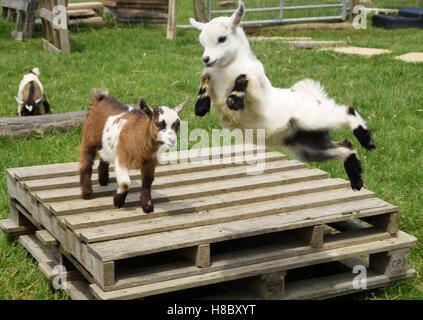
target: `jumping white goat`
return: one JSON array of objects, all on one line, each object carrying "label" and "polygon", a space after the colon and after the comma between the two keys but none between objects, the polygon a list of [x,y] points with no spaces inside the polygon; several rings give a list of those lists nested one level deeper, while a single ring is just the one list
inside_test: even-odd
[{"label": "jumping white goat", "polygon": [[332,159],[342,160],[353,190],[360,190],[363,186],[361,165],[356,152],[348,140],[335,142],[330,139],[329,130],[345,128],[350,128],[362,146],[369,150],[375,148],[375,144],[367,124],[353,107],[338,104],[328,96],[324,88],[317,81],[306,79],[298,82],[288,89],[282,89],[273,87],[266,75],[262,64],[251,51],[246,35],[240,25],[244,12],[244,4],[240,0],[238,8],[231,17],[217,17],[206,23],[201,23],[191,18],[190,22],[193,27],[201,31],[199,38],[201,44],[204,48],[203,60],[205,67],[195,108],[196,116],[204,116],[210,109],[211,105],[215,108],[224,127],[231,129],[265,129],[267,142],[274,145],[283,145],[293,152],[302,161],[326,161]]},{"label": "jumping white goat", "polygon": [[41,115],[41,104],[43,104],[46,113],[50,113],[50,106],[46,97],[43,86],[39,80],[40,72],[39,68],[34,68],[26,73],[21,81],[19,85],[18,94],[15,99],[18,105],[17,114],[19,116],[24,116]]}]

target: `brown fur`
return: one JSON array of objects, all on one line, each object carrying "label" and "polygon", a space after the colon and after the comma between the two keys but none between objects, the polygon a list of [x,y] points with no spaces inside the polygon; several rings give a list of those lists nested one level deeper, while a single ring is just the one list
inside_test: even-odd
[{"label": "brown fur", "polygon": [[[142,174],[141,205],[145,212],[151,212],[153,209],[151,198],[151,186],[154,179],[154,172],[158,162],[156,158],[156,153],[160,145],[156,140],[158,129],[155,124],[159,114],[158,109],[155,109],[151,118],[139,110],[128,112],[121,117],[127,121],[122,129],[119,138],[117,153],[119,161],[121,167],[126,167],[130,169],[140,169]],[[82,139],[80,151],[80,182],[83,199],[91,199],[93,196],[92,183],[91,179],[93,162],[98,152],[102,147],[102,137],[105,124],[109,116],[121,114],[127,110],[126,106],[113,97],[110,97],[105,93],[98,92],[93,94],[91,101],[91,105],[88,116],[83,125]],[[99,168],[99,178],[101,186],[108,183],[108,164],[101,160]],[[114,197],[114,203],[116,207],[122,207],[125,201],[127,191],[120,194],[116,193]],[[120,186],[122,189],[127,190],[128,186]]]}]

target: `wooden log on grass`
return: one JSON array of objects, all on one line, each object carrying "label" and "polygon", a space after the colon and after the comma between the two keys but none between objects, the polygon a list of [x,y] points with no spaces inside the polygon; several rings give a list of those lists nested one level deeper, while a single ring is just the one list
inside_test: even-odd
[{"label": "wooden log on grass", "polygon": [[94,10],[103,8],[103,3],[101,2],[83,2],[81,3],[69,3],[67,6],[67,10],[70,11],[75,10],[90,9]]},{"label": "wooden log on grass", "polygon": [[42,133],[48,130],[54,129],[62,131],[75,127],[80,126],[86,118],[87,111],[78,111],[76,112],[72,112],[48,115],[24,117],[20,117],[0,118],[0,137],[9,137],[16,138],[26,136],[33,133]]}]

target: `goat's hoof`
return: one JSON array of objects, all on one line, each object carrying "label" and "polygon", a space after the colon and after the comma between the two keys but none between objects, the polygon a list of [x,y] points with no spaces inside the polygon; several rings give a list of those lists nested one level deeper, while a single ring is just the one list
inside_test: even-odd
[{"label": "goat's hoof", "polygon": [[364,184],[362,180],[360,179],[356,181],[350,181],[351,186],[352,190],[356,191],[360,191]]},{"label": "goat's hoof", "polygon": [[108,177],[107,179],[102,178],[104,179],[99,179],[99,185],[102,186],[107,186],[109,182],[109,181]]},{"label": "goat's hoof", "polygon": [[127,194],[128,193],[115,193],[114,198],[113,196],[114,206],[117,208],[122,208],[124,206]]},{"label": "goat's hoof", "polygon": [[242,109],[244,106],[244,97],[242,94],[241,96],[234,94],[232,94],[228,96],[226,100],[226,103],[229,108],[229,109],[237,111]]},{"label": "goat's hoof", "polygon": [[197,101],[195,105],[195,112],[196,116],[202,117],[206,115],[209,111],[211,106],[210,97],[205,97],[198,100]]},{"label": "goat's hoof", "polygon": [[90,200],[94,198],[93,193],[91,192],[86,192],[82,193],[82,198],[85,200]]},{"label": "goat's hoof", "polygon": [[377,148],[370,130],[363,128],[360,124],[357,128],[353,130],[353,132],[357,139],[364,148],[368,150],[373,150]]},{"label": "goat's hoof", "polygon": [[142,206],[143,212],[147,214],[153,212],[154,210],[154,206],[151,204],[147,205]]}]

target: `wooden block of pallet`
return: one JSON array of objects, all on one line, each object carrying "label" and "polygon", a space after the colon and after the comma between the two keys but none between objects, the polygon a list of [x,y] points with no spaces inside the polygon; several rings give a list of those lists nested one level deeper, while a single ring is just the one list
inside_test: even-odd
[{"label": "wooden block of pallet", "polygon": [[0,229],[4,231],[8,236],[16,236],[30,234],[34,233],[35,229],[32,225],[19,225],[13,220],[9,218],[10,219],[6,219],[0,220]]},{"label": "wooden block of pallet", "polygon": [[54,246],[58,245],[58,243],[56,239],[46,230],[39,230],[35,232],[36,237],[41,241],[41,243],[47,246]]},{"label": "wooden block of pallet", "polygon": [[[157,167],[157,177],[153,187],[154,213],[145,214],[139,206],[139,173],[131,172],[132,188],[128,194],[126,207],[118,210],[113,207],[112,194],[116,187],[113,165],[111,169],[111,182],[109,186],[100,186],[94,169],[94,200],[80,200],[78,182],[78,163],[72,163],[7,169],[7,183],[9,195],[16,205],[40,229],[46,229],[56,241],[62,254],[99,290],[106,293],[138,288],[135,296],[139,297],[151,295],[144,292],[145,286],[155,287],[165,283],[179,282],[188,279],[216,279],[211,282],[227,281],[224,274],[234,272],[233,278],[252,277],[285,270],[279,265],[274,271],[271,263],[310,255],[320,261],[314,254],[320,253],[325,257],[333,252],[341,254],[343,249],[358,246],[362,249],[373,243],[383,244],[393,250],[389,243],[398,237],[398,208],[378,198],[368,190],[353,192],[346,181],[339,179],[329,179],[327,173],[316,169],[307,169],[300,161],[288,160],[282,153],[266,151],[262,146],[247,145],[176,152],[169,154],[169,159],[179,161]],[[252,271],[256,265],[270,266],[257,273],[240,272],[245,268]],[[163,287],[160,292],[172,291],[172,288]],[[269,289],[261,289],[263,297],[266,291],[277,293]],[[333,229],[333,234],[324,232]]]}]

